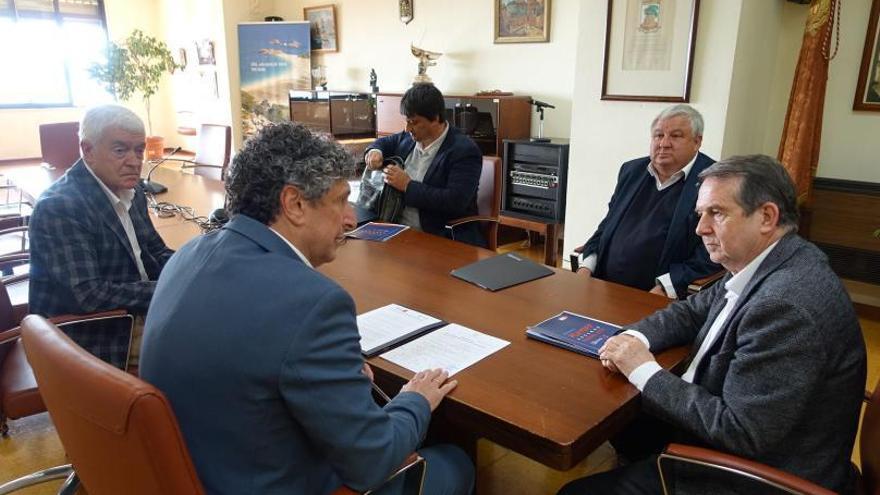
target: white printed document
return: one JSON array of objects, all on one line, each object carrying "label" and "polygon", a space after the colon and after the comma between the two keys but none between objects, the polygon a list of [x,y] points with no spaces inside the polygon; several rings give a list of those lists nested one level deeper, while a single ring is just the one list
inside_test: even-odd
[{"label": "white printed document", "polygon": [[415,372],[427,369],[440,368],[446,370],[451,376],[507,346],[510,342],[455,324],[449,324],[428,334],[381,355],[381,357],[393,363]]},{"label": "white printed document", "polygon": [[385,351],[394,345],[444,325],[444,321],[397,304],[392,304],[366,312],[357,316],[357,323],[361,339],[360,343],[363,354],[369,357]]}]

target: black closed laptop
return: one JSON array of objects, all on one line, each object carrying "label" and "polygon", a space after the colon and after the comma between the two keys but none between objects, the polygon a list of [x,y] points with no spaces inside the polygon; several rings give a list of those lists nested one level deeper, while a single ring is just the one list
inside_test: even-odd
[{"label": "black closed laptop", "polygon": [[545,265],[539,264],[514,253],[508,253],[488,258],[451,271],[451,275],[491,291],[495,291],[551,275],[555,272]]}]

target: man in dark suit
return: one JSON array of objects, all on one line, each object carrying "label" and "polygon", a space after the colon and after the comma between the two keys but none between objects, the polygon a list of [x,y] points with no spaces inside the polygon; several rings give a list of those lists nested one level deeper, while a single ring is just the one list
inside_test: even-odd
[{"label": "man in dark suit", "polygon": [[[632,326],[623,334],[609,339],[599,353],[605,367],[623,374],[639,389],[644,413],[656,419],[653,438],[643,434],[636,445],[644,450],[653,441],[656,452],[669,440],[698,444],[768,464],[836,491],[849,493],[853,488],[850,458],[858,423],[866,375],[866,356],[862,334],[849,297],[821,251],[796,234],[798,217],[794,185],[783,167],[770,157],[755,155],[727,158],[704,171],[696,207],[699,218],[697,229],[712,259],[731,272],[714,287],[659,311]],[[654,455],[626,466],[568,484],[560,494],[627,493],[662,493]],[[652,354],[674,346],[693,344],[691,360],[681,378],[660,368]],[[676,471],[677,493],[735,493],[731,484],[711,479],[690,479],[687,485]]]},{"label": "man in dark suit", "polygon": [[703,118],[697,111],[688,105],[681,104],[664,109],[652,122],[650,156],[628,161],[621,167],[616,187],[608,206],[608,213],[581,249],[582,262],[578,272],[674,298],[686,298],[688,284],[694,280],[718,272],[720,267],[710,261],[705,248],[694,231],[697,220],[693,211],[698,189],[698,175],[715,161],[699,152],[703,133]]},{"label": "man in dark suit", "polygon": [[145,144],[144,124],[132,111],[117,105],[105,105],[92,108],[86,112],[80,125],[80,143],[82,158],[42,194],[37,202],[29,225],[31,260],[29,299],[30,311],[49,317],[66,314],[80,314],[124,308],[136,316],[134,336],[126,330],[95,325],[72,331],[71,338],[95,355],[120,367],[124,366],[131,340],[131,364],[136,363],[143,323],[142,315],[146,313],[160,272],[172,254],[155,230],[148,215],[146,198],[139,183]]},{"label": "man in dark suit", "polygon": [[[445,227],[449,220],[478,214],[476,201],[478,185],[482,167],[482,155],[476,143],[446,122],[444,97],[433,84],[416,84],[406,91],[401,101],[400,111],[406,118],[406,131],[377,139],[368,149],[365,155],[367,166],[373,169],[381,168],[386,160],[395,156],[404,161],[405,168],[394,165],[385,166],[386,184],[403,193],[405,207],[400,222],[425,232],[440,236],[450,237],[450,233]],[[456,227],[454,239],[476,245],[485,245],[486,241],[475,222]]]},{"label": "man in dark suit", "polygon": [[[372,489],[384,481],[419,445],[426,433],[432,410],[457,383],[440,370],[420,371],[384,409],[371,398],[371,371],[362,358],[353,299],[339,285],[314,269],[332,260],[355,221],[346,179],[354,169],[351,157],[338,144],[315,137],[303,126],[286,123],[265,128],[238,153],[226,181],[227,209],[232,219],[219,231],[194,239],[172,257],[162,274],[147,318],[141,376],[161,389],[170,400],[202,482],[210,494],[325,494],[342,484],[358,490]],[[464,452],[451,446],[434,446],[420,451],[427,460],[426,494],[469,494],[473,481],[473,467]]]}]

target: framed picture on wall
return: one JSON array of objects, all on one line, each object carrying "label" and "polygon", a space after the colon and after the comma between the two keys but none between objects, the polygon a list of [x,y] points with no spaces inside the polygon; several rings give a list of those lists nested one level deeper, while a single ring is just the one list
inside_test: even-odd
[{"label": "framed picture on wall", "polygon": [[608,0],[602,91],[601,100],[684,102],[689,101],[695,41],[700,0]]},{"label": "framed picture on wall", "polygon": [[868,22],[868,26],[865,41],[853,108],[855,110],[880,111],[880,21],[880,0],[873,0]]},{"label": "framed picture on wall", "polygon": [[326,5],[324,6],[308,7],[303,9],[304,13],[304,19],[310,23],[311,45],[311,50],[319,52],[333,52],[338,51],[336,23],[335,18],[335,5]]},{"label": "framed picture on wall", "polygon": [[215,65],[214,43],[208,39],[203,39],[195,42],[196,46],[199,65]]},{"label": "framed picture on wall", "polygon": [[551,0],[494,0],[494,43],[549,42],[550,18],[550,6]]}]

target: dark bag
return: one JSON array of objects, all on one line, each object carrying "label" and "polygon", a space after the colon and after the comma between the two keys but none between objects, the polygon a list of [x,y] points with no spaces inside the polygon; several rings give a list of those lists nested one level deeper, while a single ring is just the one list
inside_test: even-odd
[{"label": "dark bag", "polygon": [[[385,173],[381,170],[371,170],[367,166],[362,176],[358,198],[356,204],[360,207],[371,211],[377,214],[377,220],[381,222],[392,223],[399,221],[404,205],[403,193],[391,187],[385,187]],[[396,156],[385,159],[383,165],[389,165],[394,164],[404,170],[404,161]]]}]

